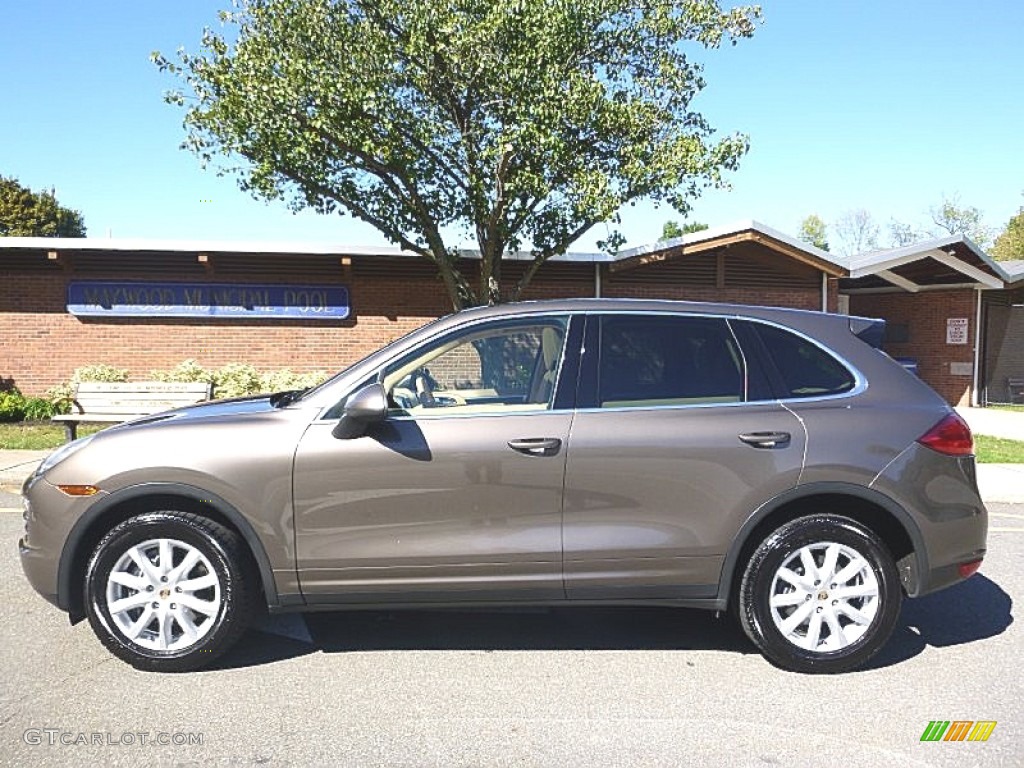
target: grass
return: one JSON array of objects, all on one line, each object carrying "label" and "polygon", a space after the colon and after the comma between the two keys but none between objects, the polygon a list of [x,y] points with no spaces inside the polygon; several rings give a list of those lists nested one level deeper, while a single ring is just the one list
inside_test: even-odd
[{"label": "grass", "polygon": [[[48,422],[20,422],[16,423],[0,423],[0,449],[51,450],[65,443],[65,430],[62,424],[55,424]],[[108,425],[102,424],[81,424],[78,430],[78,436],[85,436],[96,432]]]},{"label": "grass", "polygon": [[986,407],[993,410],[999,410],[1020,412],[1024,412],[1024,405],[1012,405],[1010,404],[994,405],[991,404]]},{"label": "grass", "polygon": [[982,435],[975,435],[975,450],[978,463],[1024,463],[1024,441],[1019,441]]}]

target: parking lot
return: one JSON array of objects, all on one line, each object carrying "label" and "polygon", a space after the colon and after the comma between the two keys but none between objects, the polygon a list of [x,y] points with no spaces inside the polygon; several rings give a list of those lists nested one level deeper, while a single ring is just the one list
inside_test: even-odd
[{"label": "parking lot", "polygon": [[[1024,742],[1022,655],[1024,634],[1013,616],[1013,598],[1024,586],[1024,505],[991,504],[990,553],[980,574],[949,591],[906,603],[894,639],[868,669],[839,677],[800,676],[775,669],[757,655],[730,619],[698,611],[662,609],[576,609],[488,612],[365,612],[267,618],[213,669],[183,676],[139,673],[107,654],[85,623],[75,627],[32,592],[21,574],[15,544],[22,525],[14,494],[0,497],[0,664],[0,761],[9,765],[224,765],[579,766],[728,765],[755,766],[1019,765]],[[998,724],[987,742],[920,742],[930,720],[995,720]]]}]

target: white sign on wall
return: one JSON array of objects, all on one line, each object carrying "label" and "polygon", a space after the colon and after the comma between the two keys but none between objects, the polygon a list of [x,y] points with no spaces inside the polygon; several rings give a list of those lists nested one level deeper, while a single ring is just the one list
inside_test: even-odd
[{"label": "white sign on wall", "polygon": [[968,342],[968,318],[947,318],[946,343],[950,345],[966,345]]}]

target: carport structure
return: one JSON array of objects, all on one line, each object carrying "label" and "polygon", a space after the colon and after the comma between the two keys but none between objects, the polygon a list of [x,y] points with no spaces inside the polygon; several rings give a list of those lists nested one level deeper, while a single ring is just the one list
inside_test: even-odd
[{"label": "carport structure", "polygon": [[991,360],[986,360],[989,296],[1002,300],[1010,275],[978,246],[962,234],[912,244],[908,246],[856,255],[847,260],[848,275],[839,282],[840,311],[884,318],[887,322],[885,349],[888,353],[915,366],[920,376],[954,405],[984,405]]}]

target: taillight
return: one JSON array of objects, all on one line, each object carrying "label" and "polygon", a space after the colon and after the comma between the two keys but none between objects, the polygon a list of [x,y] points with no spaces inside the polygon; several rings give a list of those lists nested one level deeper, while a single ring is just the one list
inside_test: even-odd
[{"label": "taillight", "polygon": [[961,578],[965,579],[968,578],[978,571],[982,563],[982,559],[958,565],[958,572]]},{"label": "taillight", "polygon": [[964,420],[955,413],[950,413],[918,439],[919,443],[940,453],[951,456],[970,456],[973,452],[973,440],[970,429]]}]

